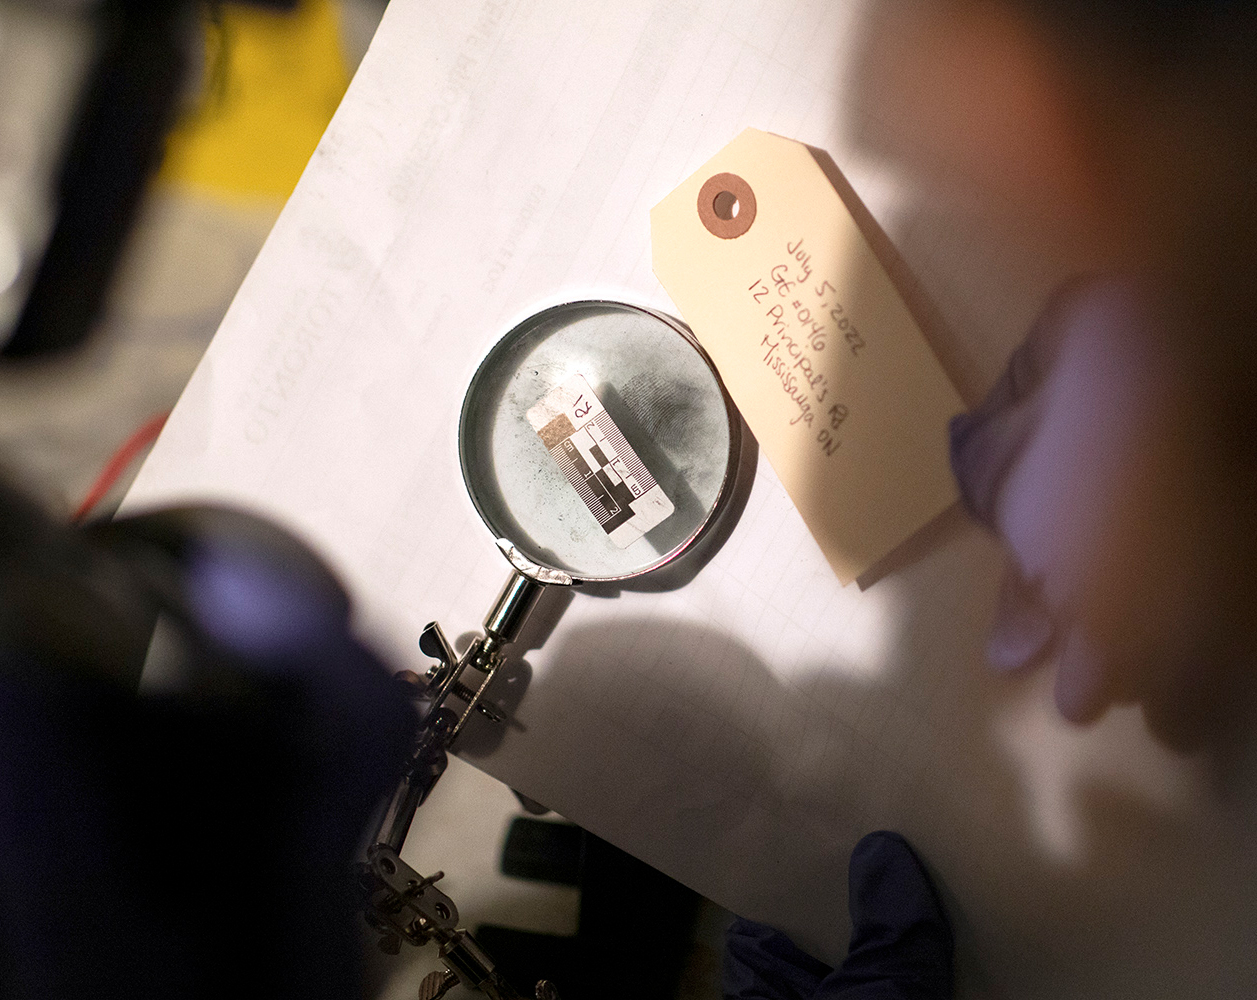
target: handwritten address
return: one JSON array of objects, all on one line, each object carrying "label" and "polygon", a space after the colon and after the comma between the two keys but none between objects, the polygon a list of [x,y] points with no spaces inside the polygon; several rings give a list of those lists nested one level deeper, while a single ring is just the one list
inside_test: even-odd
[{"label": "handwritten address", "polygon": [[767,276],[756,279],[747,289],[755,303],[768,306],[764,314],[767,328],[761,340],[762,362],[772,373],[798,410],[789,423],[815,430],[815,441],[825,456],[832,456],[842,444],[840,429],[851,414],[847,405],[830,398],[828,379],[816,357],[828,349],[846,350],[857,359],[867,344],[828,280],[815,281],[811,254],[801,239],[786,244],[786,260],[772,267]]}]

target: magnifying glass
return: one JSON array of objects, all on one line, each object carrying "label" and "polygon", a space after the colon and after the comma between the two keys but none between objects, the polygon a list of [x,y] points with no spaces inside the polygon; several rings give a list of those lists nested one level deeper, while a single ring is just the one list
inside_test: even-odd
[{"label": "magnifying glass", "polygon": [[[458,442],[462,473],[471,501],[514,570],[484,622],[484,630],[459,657],[436,622],[426,625],[419,642],[422,651],[440,663],[427,676],[428,697],[439,707],[453,694],[466,704],[448,736],[451,741],[476,709],[500,722],[496,709],[482,700],[489,683],[545,587],[631,581],[677,560],[709,529],[731,494],[741,445],[741,421],[708,357],[686,327],[662,313],[613,301],[579,301],[548,308],[514,327],[489,350],[470,382],[461,411]],[[474,688],[461,680],[470,667],[483,676]]]},{"label": "magnifying glass", "polygon": [[[502,722],[499,711],[484,699],[491,682],[546,587],[631,581],[675,562],[695,546],[731,498],[741,449],[741,420],[707,355],[684,326],[659,312],[611,301],[580,301],[546,309],[514,327],[489,350],[470,382],[461,411],[458,440],[462,476],[473,504],[513,570],[478,634],[460,657],[435,621],[424,627],[420,649],[439,663],[423,677],[405,670],[399,674],[427,704],[413,755],[381,821],[368,861],[383,903],[370,908],[375,925],[394,937],[421,942],[446,926],[461,947],[470,947],[451,901],[401,861],[400,853],[413,817],[447,765],[447,749],[475,711]],[[468,975],[477,982],[487,960],[481,955]]]}]

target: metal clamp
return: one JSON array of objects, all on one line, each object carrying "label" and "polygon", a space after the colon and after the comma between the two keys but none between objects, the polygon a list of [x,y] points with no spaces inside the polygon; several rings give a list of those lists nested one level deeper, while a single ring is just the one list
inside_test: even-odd
[{"label": "metal clamp", "polygon": [[[500,723],[505,719],[496,708],[484,699],[495,674],[505,660],[504,647],[515,641],[544,589],[545,584],[517,570],[510,577],[484,622],[484,634],[476,637],[460,658],[437,622],[430,622],[422,631],[419,642],[420,650],[438,662],[426,675],[427,695],[432,701],[431,714],[444,707],[452,697],[461,700],[464,705],[449,737],[451,741],[460,733],[472,713],[478,711],[492,721]],[[480,674],[479,684],[470,685],[463,681],[469,670]]]},{"label": "metal clamp", "polygon": [[[428,702],[420,727],[420,737],[400,783],[381,820],[376,839],[359,871],[359,883],[364,896],[363,911],[367,922],[380,934],[379,947],[389,954],[399,953],[402,941],[417,947],[435,941],[446,969],[427,976],[420,985],[421,1000],[437,1000],[460,983],[495,1000],[525,1000],[496,972],[494,964],[465,929],[458,927],[458,911],[452,899],[434,885],[445,875],[423,876],[401,860],[400,854],[415,813],[446,768],[449,747],[476,711],[499,723],[504,716],[484,700],[491,682],[505,660],[505,647],[516,639],[546,584],[518,571],[511,576],[484,622],[484,633],[476,637],[460,658],[436,621],[425,626],[420,638],[420,650],[438,662],[422,678],[409,670],[398,675],[400,681],[412,685],[417,699]],[[545,1000],[558,1000],[553,984],[543,980],[536,985],[536,996]],[[464,683],[469,670],[481,675],[478,684]],[[463,702],[461,711],[450,706],[453,699]]]}]

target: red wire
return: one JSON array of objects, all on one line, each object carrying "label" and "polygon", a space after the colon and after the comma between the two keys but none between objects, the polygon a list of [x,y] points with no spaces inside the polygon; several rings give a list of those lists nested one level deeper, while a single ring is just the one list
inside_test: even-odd
[{"label": "red wire", "polygon": [[73,522],[81,522],[108,493],[122,474],[142,450],[156,439],[169,416],[167,412],[152,417],[131,434],[110,458],[89,490],[73,517]]}]

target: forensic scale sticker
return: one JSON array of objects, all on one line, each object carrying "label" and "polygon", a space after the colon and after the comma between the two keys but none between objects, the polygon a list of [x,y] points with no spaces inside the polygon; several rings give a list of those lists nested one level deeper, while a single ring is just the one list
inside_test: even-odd
[{"label": "forensic scale sticker", "polygon": [[626,440],[584,377],[577,374],[552,390],[526,413],[529,423],[615,546],[626,548],[673,513],[674,506]]}]

